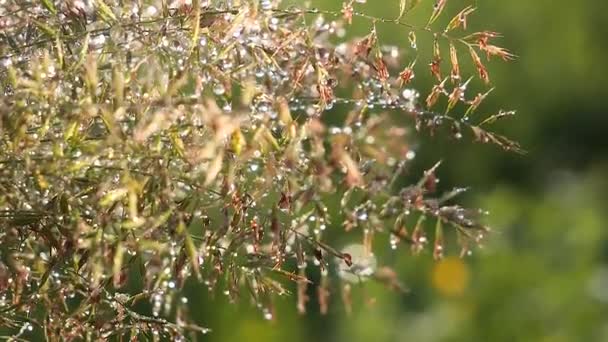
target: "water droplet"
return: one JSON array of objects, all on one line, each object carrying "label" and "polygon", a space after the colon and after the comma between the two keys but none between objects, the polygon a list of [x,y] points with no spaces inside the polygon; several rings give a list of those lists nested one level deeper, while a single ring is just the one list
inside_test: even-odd
[{"label": "water droplet", "polygon": [[351,266],[348,266],[341,258],[337,258],[336,261],[338,265],[338,275],[343,279],[349,282],[357,282],[366,280],[373,275],[377,267],[377,262],[375,256],[371,253],[367,252],[364,246],[360,244],[354,244],[346,247],[342,250],[342,253],[350,255]]},{"label": "water droplet", "polygon": [[223,85],[220,83],[218,83],[214,85],[213,90],[214,94],[218,95],[223,95],[225,93],[225,89]]},{"label": "water droplet", "polygon": [[158,11],[156,7],[154,6],[148,6],[144,12],[144,16],[152,17],[152,16],[156,15]]},{"label": "water droplet", "polygon": [[262,0],[260,1],[260,5],[262,9],[263,10],[271,10],[272,8],[272,2],[269,0]]},{"label": "water droplet", "polygon": [[391,249],[396,250],[400,241],[399,237],[393,234],[390,235],[390,239],[389,241]]},{"label": "water droplet", "polygon": [[4,59],[0,60],[0,65],[1,65],[8,68],[8,67],[12,65],[12,60],[9,58],[2,58]]},{"label": "water droplet", "polygon": [[360,211],[357,216],[357,219],[360,221],[366,221],[368,219],[368,215],[367,212],[363,211]]},{"label": "water droplet", "polygon": [[91,39],[89,45],[91,49],[95,49],[103,47],[104,44],[106,40],[106,37],[102,34],[100,35],[98,35]]},{"label": "water droplet", "polygon": [[224,112],[228,113],[232,112],[232,104],[230,103],[226,103],[222,108]]},{"label": "water droplet", "polygon": [[264,314],[264,319],[268,320],[272,320],[273,318],[273,316],[269,309],[264,309],[263,316]]}]

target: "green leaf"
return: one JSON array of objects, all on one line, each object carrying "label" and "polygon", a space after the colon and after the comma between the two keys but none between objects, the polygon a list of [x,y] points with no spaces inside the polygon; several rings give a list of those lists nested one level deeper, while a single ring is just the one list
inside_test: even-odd
[{"label": "green leaf", "polygon": [[406,8],[408,1],[406,0],[400,0],[399,13],[399,17],[398,15],[397,20],[400,20],[403,16],[405,14]]},{"label": "green leaf", "polygon": [[193,8],[195,9],[193,15],[193,30],[192,34],[190,52],[189,50],[189,55],[193,55],[192,54],[194,50],[198,45],[198,41],[200,33],[200,27],[201,11],[200,0],[194,0],[192,3]]},{"label": "green leaf", "polygon": [[183,140],[176,134],[178,133],[172,133],[170,136],[172,143],[172,145],[179,156],[183,158],[185,155],[185,149]]},{"label": "green leaf", "polygon": [[116,17],[109,6],[104,3],[103,0],[96,0],[95,2],[97,6],[97,10],[103,20],[109,23],[112,23],[117,21]]},{"label": "green leaf", "polygon": [[435,22],[444,10],[447,3],[447,0],[437,0],[436,4],[434,5],[434,9],[432,14],[427,25],[428,26]]},{"label": "green leaf", "polygon": [[50,0],[41,0],[42,5],[53,14],[56,15],[57,13],[57,11],[52,1]]},{"label": "green leaf", "polygon": [[399,15],[397,19],[397,21],[399,20],[415,7],[420,3],[420,0],[400,0],[399,11]]},{"label": "green leaf", "polygon": [[53,28],[46,24],[40,21],[34,19],[33,21],[37,27],[49,36],[54,38],[57,37],[57,33]]},{"label": "green leaf", "polygon": [[64,57],[63,44],[58,34],[55,37],[55,45],[57,53],[57,60],[59,64],[59,66],[62,70],[64,67]]},{"label": "green leaf", "polygon": [[128,192],[128,188],[118,188],[120,189],[116,189],[109,192],[100,200],[99,204],[103,207],[107,207],[111,205],[115,202],[127,196]]},{"label": "green leaf", "polygon": [[112,85],[114,92],[114,99],[115,109],[123,105],[124,93],[125,87],[125,83],[123,71],[121,70],[120,66],[115,66],[112,71]]},{"label": "green leaf", "polygon": [[201,279],[198,251],[197,252],[196,247],[183,221],[180,221],[177,228],[177,233],[184,235],[184,248],[189,258],[194,272],[199,280]]},{"label": "green leaf", "polygon": [[64,141],[68,142],[69,141],[73,138],[75,138],[78,133],[78,129],[79,123],[75,120],[71,122],[70,122],[66,129],[64,133]]},{"label": "green leaf", "polygon": [[90,33],[87,32],[82,43],[82,47],[79,56],[78,62],[72,66],[71,71],[74,71],[80,68],[85,62],[88,52],[89,45],[90,39]]}]

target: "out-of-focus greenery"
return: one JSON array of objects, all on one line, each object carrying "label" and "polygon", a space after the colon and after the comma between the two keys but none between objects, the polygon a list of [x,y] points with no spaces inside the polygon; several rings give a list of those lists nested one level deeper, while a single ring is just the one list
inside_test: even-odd
[{"label": "out-of-focus greenery", "polygon": [[[312,299],[308,316],[297,316],[293,302],[287,299],[279,305],[277,322],[266,322],[247,304],[225,305],[223,298],[209,299],[206,293],[192,296],[192,307],[200,308],[199,317],[215,329],[208,339],[216,341],[252,340],[267,341],[541,341],[607,341],[608,335],[608,141],[604,133],[608,123],[605,77],[608,73],[608,56],[606,16],[608,2],[588,0],[580,1],[478,0],[474,4],[479,10],[468,23],[476,29],[488,28],[503,33],[502,43],[520,57],[512,63],[491,63],[491,78],[497,88],[488,100],[487,107],[508,106],[518,111],[518,118],[499,124],[504,133],[522,143],[529,153],[525,156],[504,153],[491,147],[433,139],[419,155],[421,167],[441,157],[447,165],[439,171],[443,184],[472,185],[474,197],[468,197],[469,202],[490,210],[489,222],[496,228],[487,245],[462,264],[448,257],[451,267],[434,266],[430,255],[420,255],[415,263],[406,249],[388,250],[380,258],[394,266],[411,292],[400,296],[370,283],[354,290],[356,299],[352,316],[346,316],[339,300],[340,293],[333,293],[329,314],[321,317]],[[397,26],[378,24],[379,37],[386,43],[407,44],[407,30]],[[391,18],[398,12],[398,1],[377,1],[361,6],[370,14]],[[355,19],[349,34],[366,34],[369,30],[369,22]],[[426,17],[432,1],[422,0],[420,7],[411,14],[413,20]],[[316,0],[317,7],[337,9],[342,5],[339,0]],[[461,281],[462,288],[451,289],[436,278]],[[474,1],[455,1],[448,3],[451,13]]]}]

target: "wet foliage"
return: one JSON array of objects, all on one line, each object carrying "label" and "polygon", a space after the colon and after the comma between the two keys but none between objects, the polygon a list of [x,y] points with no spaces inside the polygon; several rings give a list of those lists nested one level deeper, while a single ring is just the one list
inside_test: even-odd
[{"label": "wet foliage", "polygon": [[[181,291],[187,281],[235,300],[251,300],[266,319],[274,319],[274,299],[290,294],[293,282],[298,311],[306,312],[308,287],[316,286],[321,313],[327,311],[330,295],[337,292],[348,309],[351,283],[379,280],[392,290],[405,291],[396,271],[382,265],[373,252],[380,248],[401,248],[414,254],[427,250],[441,260],[448,237],[460,246],[454,253],[466,256],[490,230],[478,218],[483,212],[458,206],[453,200],[464,188],[438,194],[436,171],[440,164],[432,165],[409,186],[400,185],[416,155],[416,132],[439,133],[452,139],[472,139],[520,152],[518,144],[486,128],[513,111],[484,116],[475,112],[492,89],[477,94],[466,90],[470,83],[489,84],[490,78],[482,57],[512,59],[510,52],[491,43],[500,35],[490,31],[466,32],[468,18],[475,9],[467,6],[442,28],[436,20],[445,16],[445,0],[438,1],[428,22],[419,27],[406,21],[413,2],[401,0],[397,19],[376,18],[365,14],[362,1],[345,1],[340,13],[274,1],[101,1],[0,1],[0,225],[0,325],[14,328],[14,339],[23,339],[36,330],[51,339],[167,338],[182,340],[209,330],[190,321],[188,300]],[[380,22],[400,26],[411,43],[408,49],[384,45],[374,26]],[[342,249],[323,238],[327,229],[341,229],[353,243]],[[365,37],[346,38],[351,20],[369,21],[370,31]],[[427,94],[416,88],[415,73],[431,73],[437,82]],[[417,35],[432,37],[433,45],[419,47]],[[310,281],[307,270],[320,269],[320,282]],[[373,243],[378,234],[389,236],[389,246]],[[429,62],[417,57],[419,48],[432,52]],[[347,114],[334,124],[338,108]],[[471,70],[458,62],[466,58]]]}]

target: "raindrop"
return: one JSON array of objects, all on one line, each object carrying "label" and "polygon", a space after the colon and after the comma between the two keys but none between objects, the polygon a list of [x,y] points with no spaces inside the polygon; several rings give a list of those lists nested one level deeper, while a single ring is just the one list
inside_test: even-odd
[{"label": "raindrop", "polygon": [[357,215],[357,219],[360,221],[366,221],[368,219],[368,215],[367,212],[363,211],[360,211]]},{"label": "raindrop", "polygon": [[226,103],[222,108],[224,112],[229,113],[233,112],[232,111],[232,103]]},{"label": "raindrop", "polygon": [[89,45],[91,49],[95,49],[103,47],[104,44],[106,40],[106,37],[102,34],[103,35],[99,35],[91,39]]},{"label": "raindrop", "polygon": [[271,10],[272,8],[272,2],[269,0],[261,0],[260,3],[261,8],[264,10]]},{"label": "raindrop", "polygon": [[342,258],[337,258],[338,270],[338,275],[347,282],[357,282],[366,280],[373,275],[377,267],[377,262],[375,256],[371,253],[367,252],[364,246],[360,244],[353,244],[344,248],[341,253],[350,255],[350,267]]},{"label": "raindrop", "polygon": [[214,85],[213,90],[214,94],[218,95],[223,95],[225,93],[225,89],[223,85],[220,83],[218,83]]},{"label": "raindrop", "polygon": [[156,7],[154,6],[148,6],[145,11],[144,14],[146,16],[151,17],[157,14],[158,11]]},{"label": "raindrop", "polygon": [[0,64],[3,66],[8,68],[8,67],[12,65],[12,60],[9,58],[4,58],[0,60]]},{"label": "raindrop", "polygon": [[403,89],[402,96],[403,98],[409,101],[415,101],[421,95],[415,90],[407,88],[409,89]]},{"label": "raindrop", "polygon": [[400,242],[400,238],[393,234],[392,235],[391,233],[389,242],[390,242],[391,249],[396,250],[399,242]]}]

